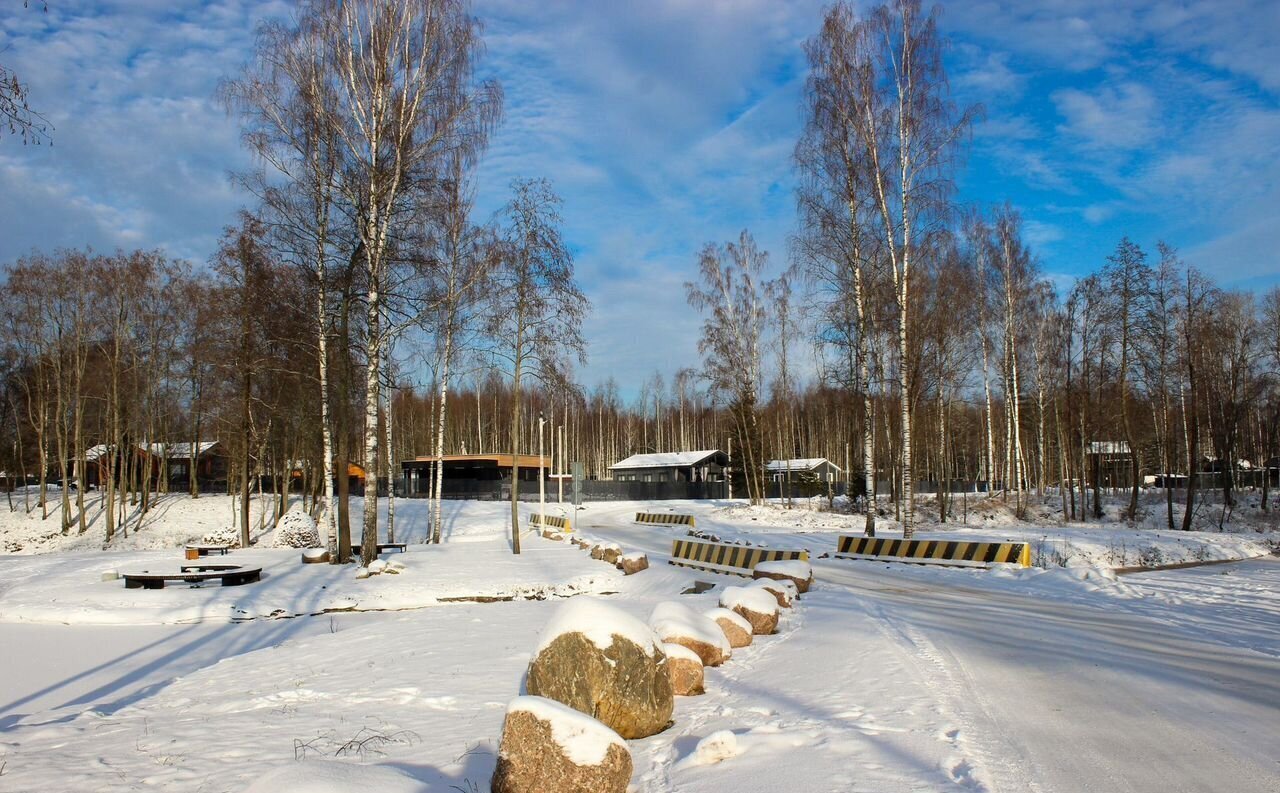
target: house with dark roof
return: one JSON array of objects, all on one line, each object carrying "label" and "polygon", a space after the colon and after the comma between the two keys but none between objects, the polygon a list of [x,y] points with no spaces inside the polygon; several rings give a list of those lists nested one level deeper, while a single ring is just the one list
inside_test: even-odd
[{"label": "house with dark roof", "polygon": [[719,450],[701,450],[697,451],[634,454],[610,466],[613,479],[620,482],[647,482],[651,483],[680,482],[698,483],[724,481],[726,468],[728,464],[728,454]]}]

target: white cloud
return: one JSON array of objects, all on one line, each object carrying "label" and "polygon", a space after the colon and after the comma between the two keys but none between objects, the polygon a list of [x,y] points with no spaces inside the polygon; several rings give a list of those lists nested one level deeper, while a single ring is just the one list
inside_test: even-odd
[{"label": "white cloud", "polygon": [[1150,147],[1160,143],[1159,105],[1152,91],[1139,83],[1129,82],[1114,86],[1104,86],[1092,93],[1073,88],[1061,89],[1053,94],[1053,101],[1066,123],[1059,127],[1059,132],[1089,148],[1119,151]]}]

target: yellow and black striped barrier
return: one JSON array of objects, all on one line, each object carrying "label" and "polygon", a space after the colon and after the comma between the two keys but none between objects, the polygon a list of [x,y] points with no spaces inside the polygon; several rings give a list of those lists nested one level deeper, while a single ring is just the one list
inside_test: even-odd
[{"label": "yellow and black striped barrier", "polygon": [[636,513],[635,522],[641,524],[674,526],[683,525],[693,527],[697,526],[693,515],[669,513]]},{"label": "yellow and black striped barrier", "polygon": [[840,535],[835,558],[868,559],[911,563],[985,567],[992,564],[1009,563],[1030,568],[1030,544],[1022,542],[978,542],[919,540],[904,540]]},{"label": "yellow and black striped barrier", "polygon": [[[572,532],[571,524],[568,518],[552,515],[546,515],[544,516],[539,513],[532,513],[530,517],[530,524],[534,526],[540,526],[544,528],[552,528],[567,532]],[[541,522],[543,517],[545,517],[545,523]]]},{"label": "yellow and black striped barrier", "polygon": [[761,562],[785,560],[809,560],[808,552],[802,549],[778,549],[718,543],[695,539],[678,539],[673,542],[670,564],[715,572],[751,577],[755,566]]}]

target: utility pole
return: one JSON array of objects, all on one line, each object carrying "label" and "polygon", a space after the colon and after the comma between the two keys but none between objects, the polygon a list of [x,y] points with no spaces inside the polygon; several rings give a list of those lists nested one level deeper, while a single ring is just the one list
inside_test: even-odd
[{"label": "utility pole", "polygon": [[540,531],[545,530],[546,526],[545,517],[545,485],[543,459],[543,427],[545,420],[541,411],[539,415],[538,426],[539,437],[538,446],[538,461],[539,497]]}]

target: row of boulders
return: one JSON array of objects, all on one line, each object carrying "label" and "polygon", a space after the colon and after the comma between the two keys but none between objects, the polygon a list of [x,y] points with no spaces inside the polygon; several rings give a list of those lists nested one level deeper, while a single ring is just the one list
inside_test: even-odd
[{"label": "row of boulders", "polygon": [[491,785],[494,793],[531,793],[554,790],[599,793],[624,793],[633,769],[625,739],[645,738],[670,727],[675,696],[695,696],[705,692],[704,668],[728,662],[734,649],[752,644],[755,636],[775,633],[781,609],[792,607],[800,589],[792,574],[808,583],[812,575],[795,565],[781,579],[763,575],[748,584],[725,588],[716,607],[702,612],[682,602],[664,602],[655,607],[647,624],[610,604],[584,597],[574,598],[561,607],[545,629],[527,670],[524,695],[510,703],[503,728],[497,765]]},{"label": "row of boulders", "polygon": [[[592,538],[583,536],[575,536],[570,539],[571,544],[588,551],[592,559],[599,560],[614,566],[626,575],[631,575],[649,568],[649,563],[645,554],[637,552],[627,553],[616,543],[596,540]],[[564,540],[563,534],[543,531],[543,536],[555,540]]]}]

